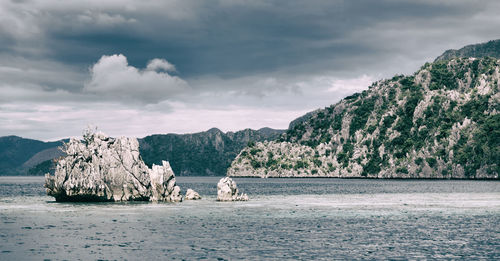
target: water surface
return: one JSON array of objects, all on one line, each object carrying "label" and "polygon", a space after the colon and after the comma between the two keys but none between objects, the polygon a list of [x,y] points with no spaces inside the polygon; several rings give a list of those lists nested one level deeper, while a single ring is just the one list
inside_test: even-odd
[{"label": "water surface", "polygon": [[56,203],[53,198],[45,196],[42,177],[0,177],[0,260],[30,259],[34,260],[49,259],[91,260],[96,259],[317,259],[429,259],[438,258],[459,259],[500,259],[500,182],[491,181],[317,179],[257,179],[235,178],[240,190],[249,194],[251,200],[247,202],[215,202],[217,177],[177,177],[178,183],[182,189],[192,188],[202,194],[203,200],[169,204],[133,203]]}]

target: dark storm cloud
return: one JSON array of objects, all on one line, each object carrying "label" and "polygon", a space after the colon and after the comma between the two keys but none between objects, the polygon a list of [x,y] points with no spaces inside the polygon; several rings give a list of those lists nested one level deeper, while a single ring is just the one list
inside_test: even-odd
[{"label": "dark storm cloud", "polygon": [[[340,61],[348,57],[359,57],[379,52],[385,55],[385,48],[393,44],[374,39],[352,39],[353,32],[386,24],[388,30],[394,25],[411,21],[417,29],[420,22],[425,29],[429,20],[439,23],[445,20],[471,16],[488,6],[486,2],[476,3],[463,2],[456,4],[432,1],[199,1],[195,2],[178,2],[173,5],[146,5],[127,9],[119,6],[92,4],[88,7],[48,8],[48,11],[32,14],[42,16],[41,31],[45,33],[44,45],[49,50],[49,58],[66,63],[74,63],[89,66],[103,55],[122,53],[126,55],[132,65],[142,66],[153,57],[164,57],[176,65],[180,72],[186,77],[209,74],[231,77],[284,69],[291,66],[309,64],[300,71],[316,71],[325,66],[332,69],[342,68],[349,69],[355,65]],[[384,28],[379,27],[379,36],[383,38]],[[176,8],[181,13],[176,15]]]},{"label": "dark storm cloud", "polygon": [[[471,7],[461,8],[446,5],[406,3],[391,1],[329,1],[301,2],[282,1],[273,3],[266,2],[262,5],[212,4],[194,7],[194,18],[173,20],[158,14],[154,16],[137,16],[138,25],[134,25],[123,30],[133,30],[126,35],[116,33],[75,36],[86,45],[95,46],[96,50],[89,50],[93,54],[100,52],[107,53],[113,51],[127,54],[132,64],[143,64],[154,55],[167,58],[174,63],[185,76],[193,76],[201,74],[217,74],[223,76],[236,76],[279,69],[290,65],[315,63],[333,67],[345,67],[346,63],[336,64],[335,60],[353,56],[363,56],[384,46],[374,46],[370,38],[360,42],[349,38],[351,32],[381,23],[411,20],[417,22],[438,17],[465,15],[471,11]],[[66,52],[57,54],[63,57],[72,57]],[[75,46],[71,40],[69,46]],[[312,67],[310,71],[319,69]],[[473,5],[472,10],[478,8]]]}]

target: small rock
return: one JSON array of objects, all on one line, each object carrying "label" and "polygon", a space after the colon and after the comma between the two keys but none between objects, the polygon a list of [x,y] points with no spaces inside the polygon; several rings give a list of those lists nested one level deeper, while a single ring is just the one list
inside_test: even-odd
[{"label": "small rock", "polygon": [[179,186],[175,185],[172,192],[170,194],[167,199],[164,199],[164,201],[171,202],[181,202],[182,200],[181,190]]},{"label": "small rock", "polygon": [[185,200],[197,200],[201,199],[201,196],[195,191],[191,189],[187,189],[185,197]]},{"label": "small rock", "polygon": [[217,187],[217,201],[248,201],[249,199],[247,195],[245,194],[239,194],[239,192],[236,184],[232,179],[228,177],[224,177],[218,182]]}]

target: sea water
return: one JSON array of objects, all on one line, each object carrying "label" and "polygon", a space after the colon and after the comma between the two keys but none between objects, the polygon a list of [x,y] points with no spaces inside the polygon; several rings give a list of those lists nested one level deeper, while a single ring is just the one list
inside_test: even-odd
[{"label": "sea water", "polygon": [[42,177],[0,177],[0,260],[66,260],[126,259],[130,260],[223,259],[235,260],[290,259],[314,260],[349,259],[500,259],[500,181],[486,181],[321,179],[235,179],[241,191],[249,194],[250,202],[216,202],[216,184],[220,177],[178,177],[177,180],[182,189],[192,188],[201,194],[202,200],[177,203],[57,203],[45,194]]}]

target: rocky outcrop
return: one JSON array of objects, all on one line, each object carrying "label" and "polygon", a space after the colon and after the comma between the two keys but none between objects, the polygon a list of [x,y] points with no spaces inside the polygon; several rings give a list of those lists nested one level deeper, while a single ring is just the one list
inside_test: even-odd
[{"label": "rocky outcrop", "polygon": [[224,177],[218,182],[217,187],[217,201],[248,201],[249,199],[247,195],[248,194],[239,194],[239,192],[236,183],[229,177]]},{"label": "rocky outcrop", "polygon": [[165,161],[162,161],[162,166],[152,164],[154,165],[152,167],[149,171],[151,183],[151,191],[152,195],[150,199],[152,201],[157,201],[178,202],[182,201],[182,197],[180,187],[176,185],[175,175],[169,163]]},{"label": "rocky outcrop", "polygon": [[184,198],[186,200],[197,200],[201,199],[201,196],[195,191],[191,189],[187,189],[186,194]]},{"label": "rocky outcrop", "polygon": [[87,130],[83,136],[83,141],[73,138],[62,146],[66,156],[58,160],[54,177],[47,173],[45,184],[48,195],[55,197],[56,201],[153,201],[178,202],[182,200],[180,187],[176,185],[175,176],[168,162],[163,161],[161,166],[153,165],[151,169],[146,166],[139,153],[139,144],[137,139],[124,137],[118,138],[110,138],[102,133]]}]

